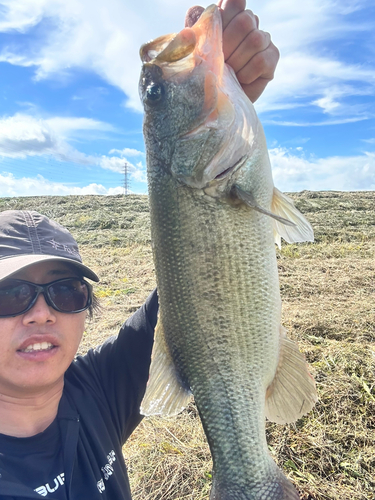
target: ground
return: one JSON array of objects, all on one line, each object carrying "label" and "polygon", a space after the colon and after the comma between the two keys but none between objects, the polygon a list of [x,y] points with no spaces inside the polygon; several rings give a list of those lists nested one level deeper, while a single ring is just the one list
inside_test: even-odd
[{"label": "ground", "polygon": [[[375,500],[375,192],[303,192],[290,195],[312,224],[315,232],[315,244],[284,245],[277,253],[283,308],[283,323],[290,337],[297,340],[308,361],[317,384],[319,401],[313,411],[295,424],[287,425],[267,424],[267,435],[270,451],[275,460],[300,491],[303,500]],[[111,197],[88,196],[0,198],[0,210],[13,209],[37,210],[65,225],[78,241],[84,261],[100,275],[101,281],[95,288],[103,308],[88,324],[81,347],[82,353],[118,331],[121,324],[144,300],[155,285],[150,236],[150,227],[147,196]],[[145,419],[124,447],[134,498],[140,500],[207,499],[210,487],[212,466],[209,452],[196,410],[193,403],[185,412],[173,419]]]}]

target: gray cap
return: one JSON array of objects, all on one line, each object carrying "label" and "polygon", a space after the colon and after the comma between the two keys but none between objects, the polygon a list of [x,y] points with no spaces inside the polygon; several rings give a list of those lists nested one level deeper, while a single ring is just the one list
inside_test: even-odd
[{"label": "gray cap", "polygon": [[100,278],[91,270],[82,264],[82,260],[78,250],[78,246],[74,238],[64,227],[35,211],[23,211],[10,210],[0,212],[0,280],[4,279],[34,263],[50,261],[59,261],[72,264],[80,270],[85,277],[97,282]]}]

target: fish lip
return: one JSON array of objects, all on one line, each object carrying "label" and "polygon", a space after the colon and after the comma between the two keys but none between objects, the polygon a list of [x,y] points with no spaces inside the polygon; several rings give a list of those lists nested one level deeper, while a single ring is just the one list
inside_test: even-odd
[{"label": "fish lip", "polygon": [[59,343],[57,339],[54,335],[48,334],[36,334],[38,335],[33,335],[24,340],[16,350],[17,350],[17,352],[25,350],[28,346],[38,343],[41,343],[46,342],[52,344],[53,347],[59,347]]}]

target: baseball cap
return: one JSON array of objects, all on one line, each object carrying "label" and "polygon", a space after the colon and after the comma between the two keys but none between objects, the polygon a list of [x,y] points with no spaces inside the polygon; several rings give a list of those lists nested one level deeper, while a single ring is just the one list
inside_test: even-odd
[{"label": "baseball cap", "polygon": [[0,281],[33,264],[40,262],[57,261],[73,264],[83,275],[93,281],[99,282],[99,278],[93,271],[83,264],[76,241],[67,229],[43,215],[35,211],[8,210],[0,212]]}]

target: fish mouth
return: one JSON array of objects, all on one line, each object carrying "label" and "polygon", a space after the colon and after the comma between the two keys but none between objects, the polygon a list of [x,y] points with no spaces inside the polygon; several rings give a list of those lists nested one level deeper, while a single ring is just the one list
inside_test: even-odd
[{"label": "fish mouth", "polygon": [[216,5],[210,5],[202,14],[196,23],[191,27],[187,27],[178,33],[174,33],[162,36],[148,42],[140,47],[140,57],[143,64],[149,63],[157,65],[163,70],[163,77],[167,79],[175,77],[179,80],[187,77],[187,75],[203,62],[216,75],[223,74],[224,58],[222,50],[222,24],[220,11]]},{"label": "fish mouth", "polygon": [[196,38],[194,30],[191,28],[185,28],[177,34],[170,34],[162,36],[143,45],[140,50],[140,56],[143,63],[151,62],[155,64],[160,63],[173,63],[187,57],[194,51],[196,44]]}]

